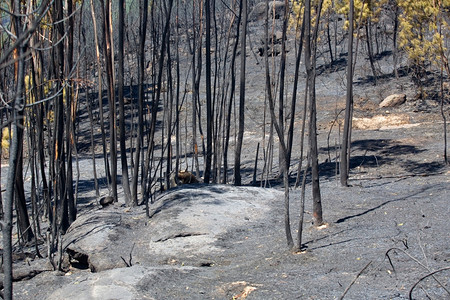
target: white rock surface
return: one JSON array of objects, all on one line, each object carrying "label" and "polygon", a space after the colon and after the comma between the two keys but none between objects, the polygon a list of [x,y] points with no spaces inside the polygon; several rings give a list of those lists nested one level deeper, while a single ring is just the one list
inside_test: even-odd
[{"label": "white rock surface", "polygon": [[[64,247],[87,258],[90,269],[84,270],[72,268],[68,273],[44,272],[16,286],[15,294],[17,299],[47,299],[51,300],[68,299],[102,299],[186,299],[184,294],[177,294],[177,291],[194,287],[203,289],[199,278],[208,281],[211,276],[209,267],[217,264],[225,266],[234,262],[245,263],[237,255],[227,255],[227,249],[244,242],[264,246],[265,237],[251,237],[252,229],[280,224],[278,236],[282,237],[281,210],[274,210],[274,203],[282,203],[283,193],[275,190],[252,187],[239,187],[224,185],[186,185],[165,192],[149,207],[153,218],[147,219],[143,206],[131,209],[115,205],[102,209],[93,209],[81,214],[71,226],[64,237]],[[174,278],[182,278],[187,287],[174,287],[170,291],[161,283]],[[204,293],[216,293],[216,291],[201,290],[200,299]],[[251,238],[260,238],[258,243]]]},{"label": "white rock surface", "polygon": [[379,105],[380,108],[385,107],[395,107],[401,105],[406,102],[406,95],[404,94],[392,94],[384,99]]}]

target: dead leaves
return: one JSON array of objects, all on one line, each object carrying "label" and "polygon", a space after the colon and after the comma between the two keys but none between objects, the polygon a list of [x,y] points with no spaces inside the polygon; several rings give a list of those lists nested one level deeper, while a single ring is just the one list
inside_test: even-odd
[{"label": "dead leaves", "polygon": [[257,289],[257,286],[262,286],[260,285],[254,284],[250,285],[248,282],[244,281],[238,281],[226,284],[221,288],[224,293],[229,297],[234,300],[239,300],[246,299],[250,294],[251,293]]}]

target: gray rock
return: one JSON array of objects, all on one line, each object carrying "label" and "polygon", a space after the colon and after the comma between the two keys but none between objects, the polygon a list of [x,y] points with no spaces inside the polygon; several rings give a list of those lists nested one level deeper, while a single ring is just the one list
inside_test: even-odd
[{"label": "gray rock", "polygon": [[[263,2],[257,3],[250,12],[248,18],[248,22],[253,22],[263,20],[265,19],[265,14],[266,4],[264,0]],[[270,1],[269,4],[269,16],[270,18],[274,17],[273,13],[275,9],[275,19],[279,19],[284,15],[285,7],[285,3],[282,1]]]},{"label": "gray rock", "polygon": [[103,207],[105,207],[109,205],[114,203],[114,197],[108,196],[104,196],[106,197],[102,197],[99,201],[99,204]]},{"label": "gray rock", "polygon": [[120,268],[106,271],[99,273],[85,273],[76,274],[76,273],[65,276],[64,280],[72,280],[72,284],[67,284],[52,292],[47,298],[48,300],[71,299],[102,299],[118,299],[127,300],[138,299],[138,292],[135,287],[144,276],[152,276],[155,271],[151,269],[147,269],[141,266],[135,266],[128,268]]},{"label": "gray rock", "polygon": [[[32,279],[16,285],[15,294],[30,299],[183,299],[183,287],[176,287],[172,290],[162,283],[179,278],[188,286],[197,289],[199,298],[204,298],[204,293],[215,295],[216,291],[205,291],[200,277],[207,279],[211,276],[200,272],[209,272],[218,261],[226,265],[232,260],[241,261],[239,257],[232,255],[226,260],[223,256],[231,245],[236,245],[236,239],[246,241],[251,228],[258,228],[272,219],[282,218],[274,212],[273,204],[283,198],[283,193],[274,190],[251,187],[240,187],[221,185],[188,184],[163,193],[150,207],[151,219],[147,218],[143,206],[132,209],[114,206],[96,210],[90,210],[78,217],[63,237],[63,248],[71,256],[72,264],[68,273],[43,272]],[[81,265],[81,269],[73,267],[75,259]]]},{"label": "gray rock", "polygon": [[[210,185],[196,184],[170,190],[160,196],[150,207],[150,221],[146,216],[142,206],[133,209],[113,206],[100,210],[90,211],[78,217],[68,230],[63,239],[63,246],[72,261],[83,267],[95,272],[124,267],[140,263],[147,263],[151,264],[163,261],[167,261],[175,257],[198,255],[220,251],[215,243],[220,235],[224,234],[232,228],[242,226],[252,221],[262,220],[264,215],[269,211],[268,203],[281,193],[276,191],[250,187],[237,187],[222,185]],[[200,263],[192,261],[194,265]]]},{"label": "gray rock", "polygon": [[119,257],[111,257],[110,251],[119,245],[115,245],[114,236],[119,229],[122,218],[121,213],[117,210],[95,210],[79,216],[75,222],[70,227],[64,236],[63,241],[63,247],[73,260],[77,260],[79,264],[84,265],[93,271],[100,271],[125,266]]},{"label": "gray rock", "polygon": [[400,105],[406,102],[406,95],[404,94],[392,94],[384,99],[379,105],[380,108],[385,107],[395,107]]}]

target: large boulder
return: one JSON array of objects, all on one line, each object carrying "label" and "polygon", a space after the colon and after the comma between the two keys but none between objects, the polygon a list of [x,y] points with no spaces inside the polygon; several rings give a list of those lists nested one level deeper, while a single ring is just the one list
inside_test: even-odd
[{"label": "large boulder", "polygon": [[[249,255],[248,249],[259,249],[265,258],[273,252],[265,252],[266,244],[283,241],[282,208],[278,203],[285,197],[283,193],[275,190],[252,187],[239,187],[222,185],[187,184],[167,191],[158,197],[149,207],[150,219],[146,216],[145,207],[126,208],[115,204],[106,207],[82,212],[63,237],[63,248],[71,257],[71,265],[68,273],[52,272],[49,266],[32,269],[40,270],[37,275],[30,280],[15,283],[14,293],[18,299],[158,299],[193,299],[203,299],[207,298],[224,299],[240,293],[235,289],[239,289],[248,294],[256,288],[242,281],[230,285],[220,281],[218,285],[211,283],[218,272],[226,272],[227,266],[240,266]],[[260,233],[269,231],[276,234],[266,235]],[[175,281],[186,285],[172,286]]]},{"label": "large boulder", "polygon": [[90,211],[79,216],[75,222],[69,228],[63,239],[63,247],[68,254],[72,264],[96,272],[138,264],[155,264],[155,259],[159,261],[168,261],[174,257],[181,258],[195,266],[203,263],[195,260],[195,256],[209,255],[215,252],[222,251],[217,244],[218,239],[233,228],[250,226],[265,219],[270,210],[269,204],[277,198],[282,198],[282,193],[272,190],[250,187],[237,187],[225,185],[205,185],[201,184],[187,185],[170,190],[160,196],[149,208],[150,219],[147,218],[143,207],[129,209],[115,205],[111,205],[103,209]]},{"label": "large boulder", "polygon": [[65,234],[63,240],[63,247],[69,255],[72,262],[77,260],[77,265],[88,268],[92,271],[95,272],[126,266],[124,262],[111,252],[122,253],[126,258],[130,248],[122,249],[125,246],[121,243],[117,243],[116,238],[119,233],[127,230],[122,219],[126,215],[117,208],[112,207],[107,209],[92,211],[78,217]]},{"label": "large boulder", "polygon": [[406,102],[406,95],[404,94],[392,94],[384,99],[379,105],[380,108],[387,107],[395,107],[400,105]]},{"label": "large boulder", "polygon": [[[265,14],[266,4],[264,0],[263,2],[257,3],[250,12],[248,16],[248,21],[251,22],[263,20],[265,19]],[[280,18],[284,15],[285,7],[285,2],[281,1],[270,1],[269,4],[269,14],[270,18],[276,17],[275,18],[275,19],[279,19]]]}]

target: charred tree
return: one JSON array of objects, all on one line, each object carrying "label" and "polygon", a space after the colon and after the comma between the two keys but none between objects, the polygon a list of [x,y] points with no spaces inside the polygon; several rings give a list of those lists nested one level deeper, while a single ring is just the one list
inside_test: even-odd
[{"label": "charred tree", "polygon": [[206,159],[204,175],[204,182],[209,184],[211,173],[212,154],[213,150],[212,148],[213,140],[213,120],[212,93],[211,70],[211,5],[210,0],[205,0],[205,49],[206,52],[205,57],[206,69],[205,73],[206,77],[206,113],[207,125],[206,123],[207,136]]},{"label": "charred tree", "polygon": [[348,186],[349,162],[349,157],[351,141],[351,126],[353,106],[353,30],[354,8],[354,4],[353,0],[350,0],[349,22],[348,47],[347,70],[347,86],[346,103],[345,112],[344,127],[342,145],[340,159],[340,181],[342,186]]},{"label": "charred tree", "polygon": [[[285,112],[284,114],[285,106],[284,100],[285,86],[286,60],[286,45],[287,33],[289,10],[289,1],[285,0],[285,9],[284,13],[282,30],[281,53],[279,83],[278,112],[278,116],[280,129],[284,136],[285,133]],[[280,147],[280,177],[285,172],[289,173],[289,160],[287,151],[283,155]],[[286,156],[284,160],[282,156]],[[295,109],[292,106],[291,109]],[[293,118],[293,115],[290,116]]]},{"label": "charred tree", "polygon": [[241,173],[241,154],[243,141],[245,118],[245,101],[246,61],[247,20],[247,0],[241,0],[242,19],[241,22],[241,40],[240,44],[241,48],[240,59],[240,79],[239,102],[239,122],[238,129],[236,146],[235,150],[234,173],[234,181],[236,186],[240,186],[242,184]]},{"label": "charred tree", "polygon": [[65,126],[66,140],[66,147],[67,151],[66,156],[67,165],[66,180],[67,197],[68,213],[68,221],[69,225],[75,221],[77,215],[77,211],[75,193],[73,186],[73,166],[72,159],[74,150],[76,154],[75,135],[74,127],[76,111],[76,99],[74,99],[74,85],[70,78],[72,70],[74,64],[73,60],[74,52],[74,16],[72,16],[73,10],[73,0],[67,0],[67,11],[68,17],[66,21],[67,35],[67,40],[65,52],[65,78],[69,79],[65,90],[66,118]]},{"label": "charred tree", "polygon": [[[6,192],[3,201],[3,220],[1,224],[3,237],[3,262],[4,284],[3,297],[7,300],[12,299],[13,295],[12,241],[13,207],[15,181],[17,169],[13,167],[16,166],[19,158],[20,144],[19,136],[17,132],[20,125],[20,115],[24,108],[24,104],[22,96],[24,83],[24,67],[25,62],[23,57],[24,49],[22,45],[14,50],[15,56],[20,58],[16,64],[16,81],[15,88],[16,96],[13,101],[13,121],[11,125],[12,131],[12,137],[9,152],[9,165],[11,166],[8,170],[7,179]],[[20,37],[22,33],[21,29],[20,14],[20,1],[16,0],[12,1],[13,15],[12,19],[15,29],[16,36]]]},{"label": "charred tree", "polygon": [[[226,106],[225,119],[225,124],[223,162],[224,173],[223,178],[223,183],[227,183],[228,179],[228,150],[230,137],[231,123],[232,110],[235,97],[236,81],[236,72],[235,68],[238,49],[240,34],[239,25],[238,25],[236,31],[236,35],[231,56],[230,69],[230,89],[229,98],[228,102]],[[237,22],[237,24],[241,23],[242,13],[242,8],[243,7],[239,6],[239,12]]]},{"label": "charred tree", "polygon": [[27,243],[33,240],[34,236],[30,224],[25,195],[23,176],[23,160],[24,128],[24,110],[18,110],[18,125],[16,132],[18,138],[19,144],[17,164],[10,167],[16,167],[15,190],[15,206],[17,214],[17,222],[20,234],[19,237],[23,242]]},{"label": "charred tree", "polygon": [[124,93],[124,40],[125,18],[125,0],[118,0],[119,7],[118,10],[119,13],[118,18],[118,74],[117,79],[118,91],[119,113],[119,138],[120,152],[122,175],[122,184],[126,203],[130,206],[134,204],[134,201],[132,201],[130,188],[127,156],[126,137],[125,116]]},{"label": "charred tree", "polygon": [[97,25],[97,17],[95,11],[94,2],[95,1],[91,0],[90,3],[91,16],[93,24],[94,42],[96,58],[97,72],[98,76],[97,80],[98,88],[97,86],[98,96],[99,117],[102,145],[102,151],[105,169],[105,175],[108,187],[110,186],[111,178],[110,164],[108,160],[107,149],[106,135],[104,115],[103,102],[103,84],[102,67],[100,53],[100,49],[98,32]]},{"label": "charred tree", "polygon": [[113,41],[112,35],[111,12],[111,1],[100,0],[103,21],[102,25],[104,38],[103,43],[103,48],[106,68],[107,88],[109,111],[109,153],[111,160],[111,178],[110,187],[112,195],[116,201],[118,200],[117,187],[117,133],[116,118],[117,114],[116,109],[115,84],[114,73],[114,64]]},{"label": "charred tree", "polygon": [[58,93],[55,97],[54,105],[55,109],[54,133],[55,133],[53,145],[54,179],[53,177],[55,192],[54,211],[57,212],[57,216],[53,222],[53,238],[57,237],[59,232],[65,232],[69,226],[67,193],[66,186],[66,155],[64,141],[65,126],[64,121],[65,117],[64,108],[64,94],[60,91],[64,90],[65,78],[64,43],[58,42],[65,36],[64,19],[64,8],[62,0],[58,0],[53,3],[54,11],[54,20],[57,21],[55,25],[54,31],[55,42],[56,46],[54,50],[53,59],[54,73],[56,77],[56,90]]},{"label": "charred tree", "polygon": [[[281,159],[281,163],[285,165],[287,161],[287,149],[283,130],[278,121],[275,112],[275,102],[272,95],[271,81],[269,69],[268,52],[269,51],[265,51],[264,55],[265,65],[266,89],[268,99],[269,103],[269,107],[271,118],[279,139],[280,145]],[[287,243],[289,248],[292,249],[294,245],[291,229],[290,216],[290,211],[289,176],[288,172],[283,172],[284,196],[284,219],[285,231]],[[265,42],[267,45],[269,41],[268,27],[269,7],[268,0],[266,0]]]},{"label": "charred tree", "polygon": [[320,1],[317,11],[316,20],[316,26],[312,28],[311,7],[311,0],[307,0],[305,4],[305,56],[305,65],[307,73],[307,82],[309,94],[309,141],[311,165],[312,186],[313,206],[313,216],[315,225],[319,226],[323,224],[321,196],[319,180],[318,146],[317,145],[317,118],[316,95],[315,81],[316,79],[316,56],[317,40],[318,24],[320,17],[321,8],[323,1]]},{"label": "charred tree", "polygon": [[132,182],[132,201],[134,202],[134,206],[138,204],[137,194],[138,180],[139,176],[138,174],[142,149],[144,134],[144,113],[143,115],[145,93],[144,89],[145,75],[145,47],[147,31],[148,11],[148,0],[140,0],[140,15],[139,36],[139,40],[138,71],[138,133],[136,139],[136,146],[134,168]]}]

